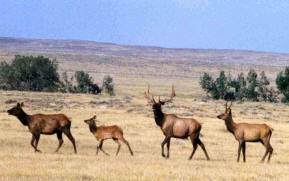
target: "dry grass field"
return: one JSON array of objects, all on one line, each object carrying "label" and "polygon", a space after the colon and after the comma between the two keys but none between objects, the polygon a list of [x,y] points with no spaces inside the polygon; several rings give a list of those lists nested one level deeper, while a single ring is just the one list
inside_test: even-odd
[{"label": "dry grass field", "polygon": [[[44,93],[34,92],[0,91],[0,180],[150,180],[278,180],[288,180],[289,164],[289,117],[288,106],[280,103],[248,102],[235,102],[232,107],[233,113],[233,118],[236,122],[265,123],[274,128],[271,143],[274,149],[270,164],[260,162],[265,150],[261,143],[247,143],[247,162],[236,163],[238,144],[232,134],[227,131],[223,120],[216,119],[217,115],[224,112],[224,101],[218,101],[208,100],[199,85],[199,77],[206,71],[216,76],[221,69],[234,75],[242,71],[246,74],[250,68],[254,68],[257,72],[264,70],[274,86],[274,81],[277,74],[287,64],[289,55],[285,54],[274,54],[239,51],[220,51],[198,50],[194,51],[152,48],[148,48],[142,52],[143,47],[136,48],[105,44],[98,47],[92,43],[86,42],[87,47],[75,45],[76,49],[70,49],[66,51],[60,41],[46,47],[34,40],[32,45],[37,47],[21,46],[10,44],[16,40],[4,41],[0,48],[0,61],[6,60],[10,61],[15,54],[30,55],[42,55],[52,58],[56,58],[59,62],[60,73],[66,71],[71,74],[77,70],[84,70],[90,73],[96,82],[100,83],[104,75],[109,74],[114,78],[116,96],[79,94]],[[192,147],[190,140],[171,139],[171,147],[170,158],[166,159],[161,156],[161,143],[164,137],[160,129],[155,123],[152,111],[143,95],[149,83],[152,92],[164,96],[168,94],[171,84],[175,85],[177,95],[172,103],[164,106],[163,111],[167,113],[174,113],[183,117],[192,117],[198,120],[202,125],[201,137],[212,160],[208,161],[199,147],[192,161],[188,160]],[[15,105],[17,101],[25,104],[24,110],[29,114],[42,113],[48,114],[57,113],[65,113],[72,121],[72,133],[76,140],[78,155],[74,154],[71,142],[64,136],[64,144],[58,153],[53,153],[59,144],[56,135],[49,136],[41,134],[39,148],[43,153],[35,153],[30,144],[31,134],[15,117],[8,115],[6,111]],[[129,142],[135,155],[131,157],[127,148],[123,143],[118,157],[114,156],[118,146],[111,140],[106,141],[103,146],[105,151],[109,152],[111,156],[106,156],[101,152],[96,156],[97,141],[89,131],[88,126],[82,121],[97,114],[100,125],[119,125],[124,131],[124,136]],[[65,46],[74,47],[73,42],[66,42]]]},{"label": "dry grass field", "polygon": [[[117,96],[113,97],[81,94],[37,93],[31,92],[1,91],[0,118],[0,141],[1,145],[0,158],[0,180],[7,180],[284,180],[288,180],[289,162],[288,142],[289,118],[288,106],[280,104],[245,102],[238,102],[233,105],[233,116],[236,122],[265,123],[274,128],[271,143],[275,150],[270,164],[258,163],[266,150],[260,143],[247,143],[247,163],[236,163],[238,145],[233,136],[226,130],[224,122],[215,117],[224,111],[224,101],[203,100],[202,97],[192,96],[201,93],[199,89],[194,92],[194,86],[191,87],[172,79],[158,85],[159,79],[150,80],[153,92],[165,96],[169,89],[169,85],[174,81],[177,95],[174,102],[164,107],[164,112],[177,114],[184,117],[195,117],[203,126],[201,138],[206,146],[212,161],[206,161],[204,154],[199,147],[192,161],[187,160],[192,150],[192,146],[189,140],[172,139],[170,159],[164,159],[161,155],[161,148],[160,144],[164,138],[161,131],[155,124],[151,108],[147,106],[143,94],[146,86],[141,79],[125,81],[131,86],[116,85]],[[39,148],[43,153],[35,153],[30,145],[31,135],[28,130],[15,117],[7,115],[6,110],[15,105],[15,101],[22,101],[26,104],[24,109],[28,114],[40,113],[66,113],[72,120],[72,133],[76,140],[78,151],[77,156],[73,152],[72,145],[68,139],[64,137],[64,144],[59,153],[54,153],[58,143],[56,135],[50,136],[42,135],[40,139]],[[135,154],[132,158],[126,146],[122,145],[120,153],[116,158],[115,154],[117,146],[112,140],[104,142],[104,150],[110,153],[109,157],[100,152],[96,157],[95,153],[97,141],[89,131],[88,126],[82,121],[96,114],[100,125],[108,125],[117,124],[123,128],[125,137],[129,142]]]}]

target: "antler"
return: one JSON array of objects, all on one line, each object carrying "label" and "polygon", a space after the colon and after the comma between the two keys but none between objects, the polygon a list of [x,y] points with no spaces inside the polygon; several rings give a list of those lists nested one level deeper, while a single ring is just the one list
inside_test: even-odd
[{"label": "antler", "polygon": [[[155,102],[155,101],[152,94],[150,93],[149,89],[150,89],[150,85],[148,85],[148,90],[143,93],[146,95],[144,95],[147,100],[148,98],[149,103],[151,103]],[[152,98],[150,98],[150,94],[151,94]]]},{"label": "antler", "polygon": [[229,108],[227,105],[229,101],[226,101],[225,108],[227,109],[231,108],[232,104],[232,100],[231,102],[229,106]]},{"label": "antler", "polygon": [[[164,103],[169,102],[171,102],[176,95],[175,92],[174,85],[172,85],[172,90],[169,98],[164,100],[165,101],[161,101]],[[159,99],[159,101],[160,101],[160,100]]]},{"label": "antler", "polygon": [[232,102],[231,100],[230,106],[227,108],[231,108],[232,104]]}]

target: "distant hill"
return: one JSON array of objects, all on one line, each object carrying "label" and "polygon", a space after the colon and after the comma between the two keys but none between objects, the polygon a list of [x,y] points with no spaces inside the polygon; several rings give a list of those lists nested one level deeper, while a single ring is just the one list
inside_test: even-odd
[{"label": "distant hill", "polygon": [[260,65],[268,65],[272,64],[277,65],[287,65],[289,62],[289,54],[250,51],[246,50],[233,50],[203,49],[183,49],[167,48],[148,46],[135,46],[121,45],[110,43],[103,43],[91,41],[75,40],[64,40],[42,39],[11,38],[7,37],[0,37],[0,51],[28,52],[59,53],[79,54],[88,55],[99,55],[123,57],[127,57],[151,59],[180,60],[204,62],[212,62],[239,63],[245,64],[244,63]]},{"label": "distant hill", "polygon": [[59,62],[59,72],[65,71],[72,74],[76,71],[81,70],[89,72],[96,80],[100,82],[104,75],[108,74],[119,78],[118,82],[127,83],[124,78],[133,78],[137,80],[141,79],[146,80],[152,78],[152,80],[161,79],[176,79],[180,80],[187,79],[191,79],[196,83],[193,85],[198,85],[199,77],[205,72],[209,72],[216,75],[222,70],[235,75],[241,72],[245,73],[252,68],[259,72],[264,70],[268,75],[272,83],[276,76],[284,67],[289,65],[289,54],[285,54],[242,50],[188,49],[167,48],[148,46],[137,46],[121,45],[110,43],[103,43],[91,41],[73,40],[32,39],[0,37],[0,61],[10,61],[18,54],[22,55],[43,56],[55,59]]}]

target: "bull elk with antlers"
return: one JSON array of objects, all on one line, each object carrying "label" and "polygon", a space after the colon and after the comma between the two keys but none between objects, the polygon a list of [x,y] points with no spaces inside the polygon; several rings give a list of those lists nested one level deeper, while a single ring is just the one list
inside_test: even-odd
[{"label": "bull elk with antlers", "polygon": [[21,104],[19,103],[15,106],[7,111],[9,115],[13,115],[17,117],[25,127],[27,125],[29,130],[32,134],[31,146],[35,149],[35,152],[41,152],[41,151],[37,149],[38,143],[40,138],[40,134],[51,135],[56,133],[59,141],[59,143],[58,147],[55,152],[58,152],[63,143],[62,134],[63,133],[69,138],[72,143],[74,148],[74,152],[77,153],[75,142],[75,141],[70,131],[71,123],[71,122],[67,117],[66,115],[62,114],[49,114],[51,115],[39,114],[29,115],[24,112],[22,108],[24,104],[23,105],[23,101]]},{"label": "bull elk with antlers", "polygon": [[229,107],[227,105],[228,102],[226,102],[225,109],[225,113],[222,114],[217,116],[217,118],[224,120],[228,131],[231,132],[239,143],[238,154],[237,162],[239,162],[240,154],[240,153],[242,149],[243,157],[243,162],[246,162],[246,158],[245,154],[246,150],[246,142],[260,142],[264,145],[266,149],[265,154],[262,159],[261,162],[265,162],[264,161],[269,152],[268,161],[270,163],[270,159],[273,152],[273,149],[270,143],[270,139],[272,134],[273,129],[267,125],[265,124],[257,124],[239,123],[235,123],[232,118],[232,110],[231,112],[232,101]]},{"label": "bull elk with antlers", "polygon": [[[147,92],[145,92],[145,98],[147,98],[149,102],[149,103],[152,107],[156,124],[160,127],[165,137],[161,145],[162,151],[162,156],[165,157],[169,158],[169,156],[170,142],[171,138],[176,138],[185,139],[189,137],[190,137],[193,146],[193,150],[188,160],[192,159],[193,156],[198,146],[199,145],[200,145],[204,152],[207,159],[208,160],[210,160],[204,145],[200,139],[199,137],[201,129],[201,124],[193,118],[181,118],[177,116],[174,114],[167,114],[162,112],[162,105],[167,104],[165,103],[171,102],[176,95],[175,93],[174,86],[172,86],[172,91],[170,95],[170,98],[164,100],[160,100],[160,95],[158,102],[156,102],[153,95],[152,94],[150,99],[149,85],[148,88]],[[167,144],[167,157],[164,153],[164,145]]]}]

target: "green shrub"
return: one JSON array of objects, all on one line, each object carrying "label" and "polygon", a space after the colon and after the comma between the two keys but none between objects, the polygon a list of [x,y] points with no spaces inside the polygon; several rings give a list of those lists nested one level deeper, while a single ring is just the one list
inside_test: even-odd
[{"label": "green shrub", "polygon": [[59,80],[59,76],[57,72],[58,65],[56,60],[51,60],[42,56],[35,57],[29,56],[21,56],[17,55],[15,57],[10,65],[5,62],[1,62],[0,67],[0,88],[8,90],[43,91],[58,91],[60,81]]},{"label": "green shrub", "polygon": [[287,67],[286,66],[285,71],[281,71],[277,76],[276,81],[277,89],[282,93],[284,97],[282,98],[282,102],[288,103],[289,101],[289,67]]},{"label": "green shrub", "polygon": [[106,75],[103,80],[103,84],[102,86],[106,93],[107,93],[111,96],[114,96],[115,95],[114,90],[113,79],[110,75]]}]

